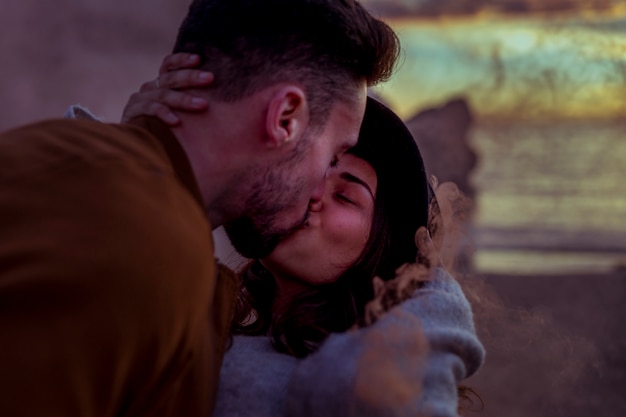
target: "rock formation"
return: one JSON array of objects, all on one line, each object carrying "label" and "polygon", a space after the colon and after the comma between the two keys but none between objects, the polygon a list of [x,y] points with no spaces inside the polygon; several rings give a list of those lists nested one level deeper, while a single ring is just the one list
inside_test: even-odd
[{"label": "rock formation", "polygon": [[473,119],[467,102],[463,99],[454,99],[440,107],[421,111],[406,122],[422,153],[427,173],[436,177],[439,183],[452,182],[456,184],[461,192],[471,199],[475,196],[475,190],[470,181],[470,175],[477,163],[477,156],[469,143],[469,131],[473,123]]}]

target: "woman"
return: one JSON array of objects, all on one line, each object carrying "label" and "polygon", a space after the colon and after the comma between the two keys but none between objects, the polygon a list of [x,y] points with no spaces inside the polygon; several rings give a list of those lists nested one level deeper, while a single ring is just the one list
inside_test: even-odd
[{"label": "woman", "polygon": [[[278,350],[301,358],[314,351],[329,333],[345,331],[362,317],[365,304],[373,298],[373,277],[378,276],[385,280],[394,278],[396,269],[404,263],[416,261],[415,233],[419,227],[428,225],[428,187],[419,151],[404,125],[389,110],[372,98],[368,98],[364,121],[357,146],[349,150],[328,173],[324,197],[321,201],[311,201],[307,225],[280,243],[267,259],[253,261],[242,274],[243,287],[234,327],[234,334],[258,334],[271,333],[274,345]],[[254,324],[241,324],[250,313],[258,316]],[[388,141],[380,140],[388,135]]]},{"label": "woman", "polygon": [[[310,227],[299,231],[279,244],[268,258],[255,261],[242,276],[243,287],[234,327],[234,344],[224,358],[215,416],[245,415],[338,416],[361,415],[420,415],[437,411],[438,415],[457,415],[456,381],[452,369],[464,376],[473,373],[482,359],[482,349],[472,333],[467,302],[453,280],[439,268],[432,282],[425,283],[414,298],[405,302],[393,314],[385,315],[373,326],[354,332],[343,333],[363,316],[364,307],[373,296],[373,280],[376,275],[386,280],[394,278],[396,267],[416,259],[415,231],[428,222],[428,187],[417,147],[406,127],[389,109],[369,97],[357,146],[349,151],[329,173],[323,202],[311,202]],[[322,232],[341,228],[329,219],[341,215],[332,206],[342,204],[344,193],[362,207],[369,208],[367,221],[362,222],[364,233],[342,243],[342,251],[319,238]],[[339,181],[343,177],[357,177],[352,191]],[[250,325],[244,320],[253,311],[259,315]],[[378,337],[391,341],[390,345],[376,345]],[[345,255],[345,259],[330,258],[339,252]],[[256,398],[250,404],[236,398]],[[420,333],[429,343],[420,343]],[[307,357],[298,362],[292,357]],[[292,356],[277,355],[276,350]],[[423,353],[431,345],[428,357]],[[359,251],[352,244],[358,242]]]},{"label": "woman", "polygon": [[[484,352],[474,333],[469,305],[454,280],[437,267],[432,280],[423,284],[413,297],[380,318],[374,325],[356,331],[344,332],[364,317],[365,304],[374,297],[373,280],[376,275],[386,280],[394,278],[396,267],[416,259],[415,231],[428,222],[428,188],[420,155],[410,133],[394,113],[369,97],[358,145],[352,149],[329,171],[324,195],[320,201],[311,201],[308,221],[303,227],[278,245],[267,258],[253,261],[242,273],[242,287],[233,325],[233,344],[224,357],[215,416],[274,416],[419,415],[425,413],[456,416],[457,406],[456,383],[480,367]],[[156,113],[166,120],[162,108],[150,100],[158,92],[160,101],[176,106],[172,97],[182,98],[181,93],[153,89],[148,85],[127,106],[126,117],[141,113]],[[181,72],[161,76],[161,87],[185,86],[181,77]]]}]

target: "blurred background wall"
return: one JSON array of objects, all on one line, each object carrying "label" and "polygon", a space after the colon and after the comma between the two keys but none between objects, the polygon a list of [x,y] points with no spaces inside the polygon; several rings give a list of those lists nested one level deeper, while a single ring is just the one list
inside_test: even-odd
[{"label": "blurred background wall", "polygon": [[142,82],[152,79],[156,76],[162,57],[171,50],[178,26],[185,14],[188,5],[186,1],[163,0],[106,1],[96,0],[57,0],[49,2],[33,0],[3,0],[0,15],[0,50],[3,56],[0,62],[0,129],[5,129],[37,119],[61,116],[68,104],[83,103],[110,122],[118,121],[124,104],[130,94],[138,89]]},{"label": "blurred background wall", "polygon": [[[626,289],[626,140],[626,4],[620,0],[363,0],[364,4],[396,28],[404,47],[403,62],[392,80],[374,91],[406,120],[424,153],[427,166],[462,211],[456,238],[464,257],[454,268],[476,310],[477,327],[488,350],[487,363],[479,374],[467,381],[484,399],[484,409],[476,416],[626,416],[626,405],[621,397],[626,384],[626,333],[623,323]],[[0,16],[0,130],[28,122],[61,115],[69,104],[82,103],[111,123],[118,120],[127,97],[144,82],[155,77],[162,57],[170,50],[188,2],[169,0],[58,0],[51,2],[28,0],[3,0]],[[463,194],[455,194],[452,181]]]}]

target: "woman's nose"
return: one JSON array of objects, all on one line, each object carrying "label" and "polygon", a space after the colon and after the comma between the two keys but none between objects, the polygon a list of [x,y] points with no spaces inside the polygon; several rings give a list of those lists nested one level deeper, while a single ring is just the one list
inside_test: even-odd
[{"label": "woman's nose", "polygon": [[322,203],[321,199],[311,199],[309,203],[309,211],[312,212],[317,212],[321,211],[322,207]]}]

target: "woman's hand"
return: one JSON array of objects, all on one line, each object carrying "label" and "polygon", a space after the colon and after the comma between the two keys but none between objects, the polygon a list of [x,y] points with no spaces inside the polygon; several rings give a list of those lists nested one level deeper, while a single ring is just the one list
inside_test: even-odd
[{"label": "woman's hand", "polygon": [[214,78],[213,73],[195,69],[200,63],[200,56],[184,53],[178,53],[167,56],[160,67],[159,76],[154,80],[144,83],[138,92],[134,93],[130,98],[124,109],[121,123],[125,123],[136,117],[144,115],[155,116],[170,126],[177,126],[181,120],[171,111],[174,109],[195,112],[201,112],[206,110],[208,106],[207,100],[185,91],[178,91],[178,89],[187,89],[195,87],[206,87],[212,84]]}]

